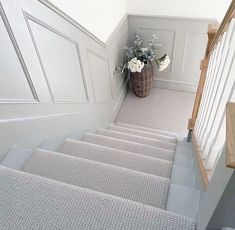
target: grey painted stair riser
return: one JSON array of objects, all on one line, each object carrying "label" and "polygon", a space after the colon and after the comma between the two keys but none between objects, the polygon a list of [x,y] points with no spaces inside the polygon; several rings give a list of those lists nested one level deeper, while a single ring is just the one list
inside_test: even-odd
[{"label": "grey painted stair riser", "polygon": [[165,160],[172,161],[174,158],[174,154],[176,154],[172,151],[147,145],[142,144],[118,139],[100,135],[88,133],[82,137],[82,141],[105,146],[122,150],[144,155],[148,156]]},{"label": "grey painted stair riser", "polygon": [[177,134],[175,133],[167,132],[169,131],[159,130],[155,129],[141,126],[129,124],[121,123],[119,122],[115,125],[123,127],[130,128],[143,131],[150,132],[162,135],[165,135],[171,137],[175,137],[173,138],[177,137]]},{"label": "grey painted stair riser", "polygon": [[173,151],[175,151],[176,147],[176,144],[164,142],[159,140],[143,137],[138,136],[124,133],[108,130],[103,129],[99,129],[97,133],[101,135],[102,135],[119,139],[127,140],[130,141],[140,143],[157,147],[162,148]]},{"label": "grey painted stair riser", "polygon": [[196,218],[198,212],[199,206],[200,192],[197,190],[177,185],[175,185],[171,184],[170,186],[168,199],[166,208],[167,210],[178,214],[181,215],[187,216],[191,218]]},{"label": "grey painted stair riser", "polygon": [[44,150],[37,150],[33,156],[27,161],[23,169],[23,171],[52,179],[62,182],[82,187],[120,197],[163,209],[165,208],[169,186],[169,179],[155,176],[119,167],[113,166],[95,161],[74,157],[63,154],[56,153]]},{"label": "grey painted stair riser", "polygon": [[142,155],[124,151],[99,145],[89,143],[70,139],[67,139],[64,143],[59,152],[68,154],[74,156],[91,160],[97,161],[130,169],[162,177],[170,177],[172,165],[172,162],[164,160],[154,158]]},{"label": "grey painted stair riser", "polygon": [[121,132],[134,135],[150,138],[163,141],[165,142],[176,143],[176,138],[163,135],[152,133],[144,131],[128,128],[121,127],[119,126],[111,125],[107,128],[110,130],[114,131]]},{"label": "grey painted stair riser", "polygon": [[[128,200],[93,191],[47,179],[34,175],[7,168],[0,167],[0,179],[1,197],[5,198],[1,200],[1,212],[0,225],[2,229],[18,230],[35,229],[41,229],[56,230],[61,229],[78,230],[100,230],[104,229],[109,230],[128,230],[132,229],[151,230],[195,230],[195,223],[193,219],[181,216],[176,214]],[[14,203],[14,208],[11,207]]]}]

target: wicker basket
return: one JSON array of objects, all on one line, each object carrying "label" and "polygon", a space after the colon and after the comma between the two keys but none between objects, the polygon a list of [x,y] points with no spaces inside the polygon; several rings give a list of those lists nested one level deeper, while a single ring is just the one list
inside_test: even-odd
[{"label": "wicker basket", "polygon": [[148,96],[152,87],[153,83],[153,67],[151,62],[150,62],[146,64],[142,70],[141,73],[136,72],[132,73],[132,71],[130,74],[131,78],[131,82],[133,90],[136,96],[143,98],[144,97]]}]

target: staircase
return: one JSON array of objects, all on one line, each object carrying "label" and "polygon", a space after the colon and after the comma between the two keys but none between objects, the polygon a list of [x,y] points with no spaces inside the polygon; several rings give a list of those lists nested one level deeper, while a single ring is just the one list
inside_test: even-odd
[{"label": "staircase", "polygon": [[106,129],[100,129],[95,133],[87,133],[80,137],[74,134],[66,139],[58,138],[46,140],[36,151],[14,146],[0,163],[1,202],[0,223],[1,229],[102,229],[171,229],[188,230],[195,229],[200,195],[199,191],[195,189],[196,171],[192,153],[191,144],[181,140],[177,134],[159,130],[121,123],[111,125]]}]

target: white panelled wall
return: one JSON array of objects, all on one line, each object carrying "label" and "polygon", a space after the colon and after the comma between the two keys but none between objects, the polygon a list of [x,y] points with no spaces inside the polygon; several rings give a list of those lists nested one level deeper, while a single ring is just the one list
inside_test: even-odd
[{"label": "white panelled wall", "polygon": [[127,12],[126,9],[126,0],[101,0],[97,1],[91,0],[50,0],[51,4],[52,3],[82,25],[100,39],[104,42],[106,42],[116,27],[122,19]]},{"label": "white panelled wall", "polygon": [[180,90],[190,92],[196,92],[197,87],[200,74],[200,63],[204,56],[208,38],[207,34],[208,28],[208,24],[215,22],[209,20],[187,19],[177,18],[161,17],[147,16],[129,15],[129,44],[132,45],[132,43],[135,38],[136,33],[143,37],[146,42],[152,39],[153,34],[157,35],[162,45],[158,52],[159,57],[167,53],[171,59],[171,63],[168,68],[160,72],[156,70],[154,78],[154,86],[156,87],[175,90]]},{"label": "white panelled wall", "polygon": [[107,44],[102,42],[89,32],[45,1],[29,0],[16,1],[0,0],[0,29],[1,33],[0,40],[0,119],[0,144],[0,159],[12,145],[18,145],[30,147],[36,147],[46,138],[65,135],[75,131],[81,134],[88,129],[94,129],[98,126],[105,126],[114,120],[125,96],[127,80],[123,74],[113,75],[114,66],[124,65],[124,48],[127,44],[128,38],[128,26],[127,17],[124,17],[121,23],[113,33]]},{"label": "white panelled wall", "polygon": [[214,19],[220,22],[223,18],[231,2],[231,0],[185,0],[172,1],[172,0],[127,0],[127,10],[129,14],[152,15],[164,16],[171,17],[179,17],[199,19]]},{"label": "white panelled wall", "polygon": [[222,38],[218,44],[217,44],[212,52],[209,64],[200,108],[194,131],[197,142],[200,147],[202,159],[204,159],[205,167],[209,170],[214,170],[217,162],[218,161],[225,146],[226,138],[226,102],[233,100],[235,92],[235,57],[234,59],[235,51],[235,20],[233,19],[230,24],[228,31],[224,33]]},{"label": "white panelled wall", "polygon": [[167,0],[118,0],[102,0],[98,1],[86,0],[87,1],[79,0],[48,0],[70,16],[103,41],[105,42],[110,36],[117,25],[126,13],[127,14],[157,16],[175,17],[201,19],[212,19],[221,22],[231,1],[232,0],[197,0],[199,1],[191,0],[181,0],[177,1]]}]

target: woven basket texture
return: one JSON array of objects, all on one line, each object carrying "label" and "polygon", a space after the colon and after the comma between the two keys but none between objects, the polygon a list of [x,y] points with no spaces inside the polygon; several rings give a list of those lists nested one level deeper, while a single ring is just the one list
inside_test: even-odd
[{"label": "woven basket texture", "polygon": [[132,71],[130,74],[132,87],[135,94],[137,96],[142,98],[148,96],[153,85],[153,67],[151,62],[150,62],[146,64],[142,70],[141,73],[136,72],[132,73]]}]

